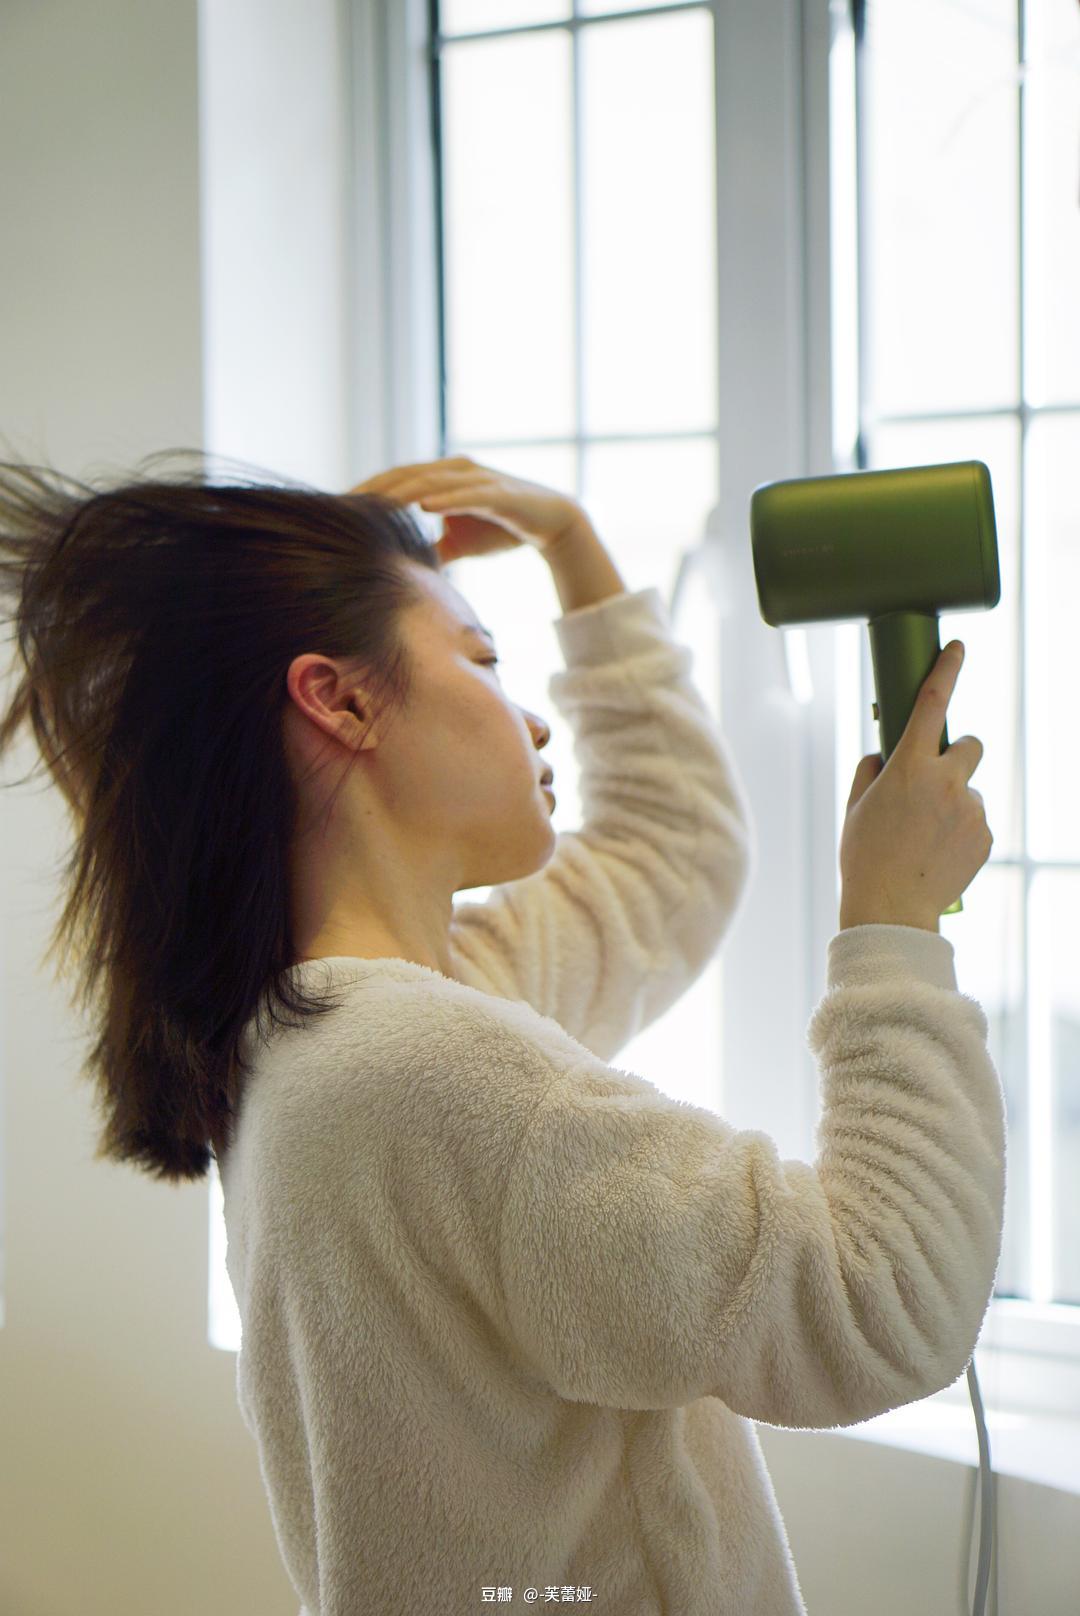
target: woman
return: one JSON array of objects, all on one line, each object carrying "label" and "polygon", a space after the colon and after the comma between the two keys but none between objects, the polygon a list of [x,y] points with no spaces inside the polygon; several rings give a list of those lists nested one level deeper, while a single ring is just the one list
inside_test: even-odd
[{"label": "woman", "polygon": [[[27,720],[77,825],[68,897],[52,946],[77,957],[99,1034],[88,1063],[105,1124],[98,1154],[176,1181],[204,1177],[214,1150],[224,1189],[229,1271],[242,1321],[238,1405],[256,1442],[278,1542],[305,1616],[471,1611],[486,1602],[586,1602],[611,1616],[792,1616],[806,1609],[752,1421],[803,1429],[852,1424],[950,1385],[969,1361],[994,1284],[1004,1208],[1004,1101],[980,1005],[960,992],[938,917],[986,862],[992,840],[971,777],[983,751],[974,736],[937,751],[963,648],[946,646],[887,765],[866,756],[855,775],[841,847],[841,924],[828,949],[828,986],[808,1028],[823,1082],[818,1161],[780,1161],[774,1144],[606,1063],[697,979],[728,930],[754,866],[749,804],[654,588],[628,593],[582,508],[564,496],[458,457],[384,472],[341,497],[298,486],[213,483],[200,470],[95,491],[22,466],[0,471],[2,566],[25,672],[0,728],[0,750]],[[527,544],[549,564],[564,614],[555,624],[566,666],[549,685],[575,736],[586,824],[556,838],[541,777],[546,725],[503,693],[485,632],[441,570],[446,561]],[[431,547],[403,508],[413,502],[446,518],[444,538]],[[452,905],[455,892],[490,884],[488,902]]]}]

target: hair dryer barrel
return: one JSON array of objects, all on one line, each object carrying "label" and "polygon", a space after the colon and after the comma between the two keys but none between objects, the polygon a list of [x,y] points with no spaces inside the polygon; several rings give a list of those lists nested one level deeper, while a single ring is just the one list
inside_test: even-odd
[{"label": "hair dryer barrel", "polygon": [[774,482],[755,489],[751,501],[751,528],[754,566],[761,616],[772,627],[833,620],[869,619],[899,611],[939,614],[956,609],[993,607],[1000,600],[1000,581],[990,474],[983,462],[971,461]]}]

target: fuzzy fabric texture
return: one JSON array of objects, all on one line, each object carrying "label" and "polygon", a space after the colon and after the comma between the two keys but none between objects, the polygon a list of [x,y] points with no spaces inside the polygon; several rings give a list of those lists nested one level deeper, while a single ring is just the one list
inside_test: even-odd
[{"label": "fuzzy fabric texture", "polygon": [[821,1074],[816,1163],[779,1159],[774,1143],[607,1063],[695,981],[723,943],[756,857],[748,803],[734,762],[691,678],[691,653],[676,642],[660,592],[650,587],[568,613],[555,623],[566,666],[549,680],[551,697],[573,728],[585,825],[561,836],[545,869],[454,909],[454,979],[403,958],[310,960],[295,969],[305,988],[331,989],[337,1008],[301,1028],[244,1034],[252,1066],[233,1145],[222,1161],[228,1268],[243,1326],[236,1381],[241,1415],[256,1444],[279,1550],[306,1616],[470,1616],[488,1604],[586,1604],[601,1616],[805,1616],[795,1568],[754,1424],[817,1429],[853,1424],[951,1385],[972,1357],[1000,1257],[1005,1187],[1005,1108],[981,1006],[957,990],[952,943],[937,933],[873,924],[838,933],[829,944],[827,987],[807,1031]]}]

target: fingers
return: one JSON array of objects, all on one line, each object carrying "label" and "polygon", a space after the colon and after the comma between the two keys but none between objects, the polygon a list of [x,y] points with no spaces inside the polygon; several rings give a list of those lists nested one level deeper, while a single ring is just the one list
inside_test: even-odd
[{"label": "fingers", "polygon": [[952,761],[965,782],[969,780],[979,765],[984,754],[983,744],[977,736],[966,735],[948,745],[944,755]]},{"label": "fingers", "polygon": [[474,468],[474,462],[467,456],[455,456],[432,461],[403,464],[383,471],[353,486],[347,492],[354,493],[372,492],[387,493],[393,486],[422,480],[434,474],[443,475],[449,471],[462,471]]},{"label": "fingers", "polygon": [[941,652],[922,685],[901,740],[900,745],[938,755],[942,731],[946,723],[947,711],[963,661],[963,644],[952,640]]},{"label": "fingers", "polygon": [[849,795],[848,806],[849,812],[881,772],[884,761],[879,753],[864,755],[858,764]]}]

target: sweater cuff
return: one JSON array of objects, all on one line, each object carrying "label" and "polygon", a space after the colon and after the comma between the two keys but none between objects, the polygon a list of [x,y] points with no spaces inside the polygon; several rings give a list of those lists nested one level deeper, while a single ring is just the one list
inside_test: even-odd
[{"label": "sweater cuff", "polygon": [[876,923],[850,927],[834,935],[828,946],[827,987],[877,984],[892,978],[913,978],[933,986],[958,991],[955,969],[955,952],[952,942],[941,934],[917,927]]},{"label": "sweater cuff", "polygon": [[657,627],[661,629],[666,637],[673,638],[673,631],[667,606],[658,588],[652,585],[644,590],[622,592],[563,614],[553,622],[566,666],[600,665],[644,651],[655,651]]}]

